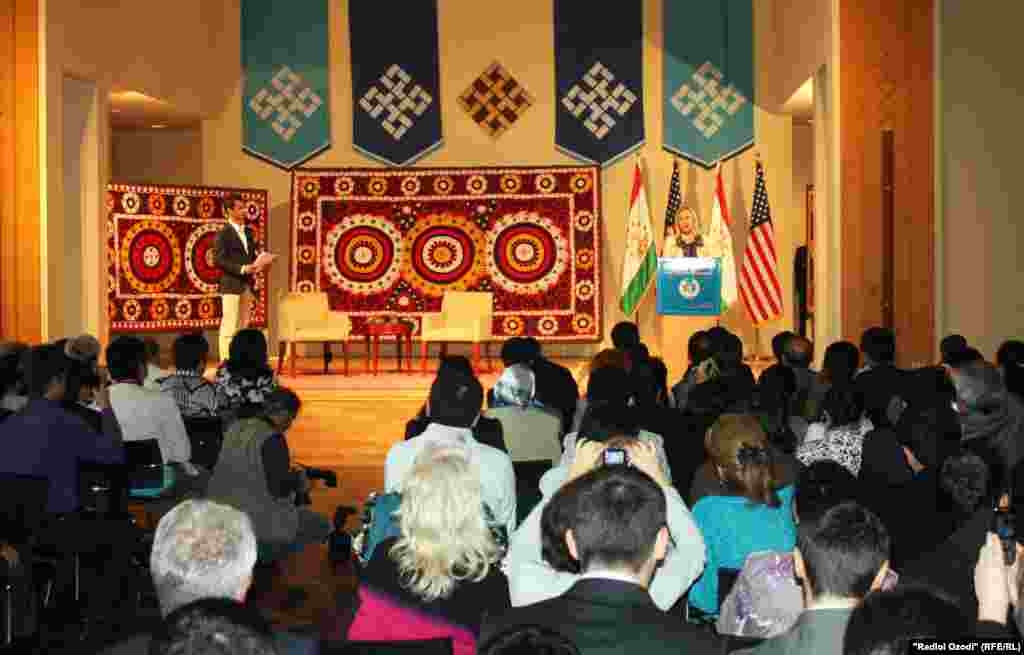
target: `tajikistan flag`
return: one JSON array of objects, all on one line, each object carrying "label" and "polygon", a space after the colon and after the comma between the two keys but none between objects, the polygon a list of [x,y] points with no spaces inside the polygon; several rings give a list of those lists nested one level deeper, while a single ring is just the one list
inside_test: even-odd
[{"label": "tajikistan flag", "polygon": [[656,275],[657,259],[651,217],[639,162],[635,164],[634,181],[632,187],[626,237],[620,304],[624,315],[631,316],[635,311]]}]

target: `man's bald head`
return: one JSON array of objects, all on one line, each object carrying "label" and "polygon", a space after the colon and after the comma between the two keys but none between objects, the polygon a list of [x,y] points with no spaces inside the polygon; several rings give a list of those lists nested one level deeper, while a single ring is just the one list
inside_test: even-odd
[{"label": "man's bald head", "polygon": [[784,349],[784,360],[787,365],[794,368],[801,368],[805,369],[809,367],[813,359],[813,343],[804,336],[794,335],[787,340]]}]

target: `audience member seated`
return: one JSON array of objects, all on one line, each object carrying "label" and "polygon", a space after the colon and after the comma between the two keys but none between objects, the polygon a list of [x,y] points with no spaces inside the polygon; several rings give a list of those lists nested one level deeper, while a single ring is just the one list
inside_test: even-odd
[{"label": "audience member seated", "polygon": [[874,427],[871,420],[865,416],[861,395],[854,386],[831,386],[823,403],[823,422],[810,424],[805,440],[796,450],[796,457],[804,465],[823,459],[830,459],[838,462],[848,469],[855,476],[859,475],[862,459],[864,438]]},{"label": "audience member seated", "polygon": [[172,397],[145,388],[141,385],[145,375],[145,345],[136,337],[122,336],[114,339],[106,350],[107,365],[112,381],[109,391],[112,408],[120,425],[125,441],[157,440],[164,464],[176,463],[187,464],[191,457],[191,446],[180,412]]},{"label": "audience member seated", "polygon": [[[754,552],[747,557],[732,588],[722,604],[716,626],[718,634],[760,639],[772,638],[788,631],[797,621],[804,609],[803,595],[795,576],[794,556],[792,550]],[[838,463],[826,460],[814,463],[802,471],[796,489],[793,507],[795,521],[799,526],[800,521],[815,522],[830,508],[858,498],[857,479]],[[896,582],[893,574],[888,581],[890,586]]]},{"label": "audience member seated", "polygon": [[482,645],[479,651],[481,655],[580,655],[579,649],[567,638],[555,630],[538,626],[516,626],[510,629],[492,636],[487,643]]},{"label": "audience member seated", "polygon": [[888,573],[889,537],[882,523],[868,510],[852,501],[829,508],[815,521],[803,520],[799,526],[799,539],[794,555],[794,568],[804,593],[805,609],[794,626],[785,634],[766,641],[746,653],[760,655],[782,654],[795,655],[841,655],[846,626],[853,611],[869,592],[880,589]]},{"label": "audience member seated", "polygon": [[585,382],[586,391],[583,397],[577,399],[576,408],[570,432],[575,432],[579,431],[583,418],[587,410],[589,399],[590,380],[596,370],[607,368],[615,368],[626,372],[626,359],[623,352],[615,349],[605,349],[596,354],[588,364]]},{"label": "audience member seated", "polygon": [[797,390],[795,373],[788,366],[774,366],[765,370],[758,379],[757,394],[757,414],[770,443],[784,452],[791,453],[795,451],[797,444],[802,442],[806,434],[808,423],[800,416],[791,416],[790,412]]},{"label": "audience member seated", "polygon": [[477,378],[455,370],[435,379],[431,387],[427,410],[430,422],[426,429],[418,436],[396,443],[388,452],[385,464],[385,487],[388,492],[401,491],[404,480],[411,470],[420,451],[432,444],[446,445],[463,448],[470,452],[480,468],[483,499],[497,524],[506,526],[509,534],[514,530],[516,518],[516,488],[512,461],[508,454],[478,441],[473,436],[472,428],[480,414],[484,392]]},{"label": "audience member seated", "polygon": [[968,349],[969,345],[965,337],[959,334],[951,334],[942,339],[939,346],[941,359],[940,364],[948,364],[952,361],[962,352]]},{"label": "audience member seated", "polygon": [[180,335],[173,344],[175,371],[160,380],[159,390],[172,396],[184,419],[199,418],[214,418],[219,416],[217,387],[203,377],[209,356],[209,343],[201,333]]},{"label": "audience member seated", "polygon": [[719,609],[719,569],[740,569],[749,554],[760,551],[790,551],[797,541],[792,506],[794,485],[782,487],[773,477],[771,455],[763,429],[754,416],[725,414],[708,431],[705,447],[722,489],[721,494],[703,497],[693,507],[694,520],[703,535],[707,550],[707,561],[703,574],[689,591],[689,605],[708,617],[717,617]]},{"label": "audience member seated", "polygon": [[[473,437],[479,442],[507,453],[508,448],[505,442],[502,423],[497,419],[482,415],[472,426]],[[451,373],[476,378],[471,362],[465,356],[457,355],[448,355],[441,358],[434,382],[449,377]],[[415,417],[407,422],[405,432],[405,441],[421,435],[432,422],[429,413],[429,398]]]},{"label": "audience member seated", "polygon": [[145,347],[146,374],[143,383],[144,388],[156,391],[160,391],[160,381],[169,373],[160,367],[160,355],[161,349],[158,341],[152,337],[147,337],[143,339]]},{"label": "audience member seated", "polygon": [[69,359],[64,398],[62,400],[62,405],[67,412],[78,417],[97,433],[103,432],[102,415],[95,403],[95,395],[102,383],[98,367],[99,342],[93,336],[83,335],[74,339],[58,342],[62,346],[65,356]]},{"label": "audience member seated", "polygon": [[499,567],[500,551],[487,520],[481,495],[482,477],[465,448],[440,445],[422,449],[403,482],[397,518],[401,534],[380,543],[374,550],[372,558],[359,574],[358,608],[350,625],[342,633],[350,641],[384,641],[452,638],[455,655],[474,655],[479,637],[481,624],[486,614],[499,614],[509,607],[508,583]]},{"label": "audience member seated", "polygon": [[[607,655],[622,653],[718,653],[719,644],[712,634],[667,613],[654,595],[652,585],[668,573],[671,543],[674,533],[667,497],[674,493],[658,466],[651,447],[636,443],[629,448],[632,466],[602,465],[603,445],[592,442],[581,444],[571,480],[557,493],[566,504],[567,525],[548,550],[559,553],[558,559],[574,564],[580,575],[559,573],[549,576],[556,584],[542,582],[547,599],[485,620],[483,641],[516,626],[540,626],[557,631],[574,643],[583,655]],[[687,551],[690,566],[699,569],[700,557],[692,552],[689,543],[676,541],[675,550]],[[678,596],[689,582],[671,576]],[[512,586],[519,571],[514,564],[509,567]],[[567,588],[561,580],[566,574],[571,578]],[[666,563],[654,576],[660,560]]]},{"label": "audience member seated", "polygon": [[277,383],[273,372],[269,365],[267,341],[262,331],[254,329],[243,329],[238,332],[230,342],[228,359],[217,371],[214,382],[218,391],[218,408],[227,423],[237,418],[260,415],[261,411],[260,406],[267,395],[276,389]]},{"label": "audience member seated", "polygon": [[671,485],[668,473],[660,463],[655,446],[642,438],[636,438],[635,423],[614,409],[598,408],[588,421],[587,438],[573,445],[572,456],[544,475],[540,484],[544,499],[531,512],[511,538],[505,564],[510,586],[512,604],[517,607],[553,598],[569,590],[580,578],[579,567],[551,554],[560,552],[569,520],[574,514],[566,509],[571,489],[569,482],[602,465],[605,446],[614,445],[624,447],[633,466],[646,472],[661,484],[667,504],[667,524],[673,545],[649,588],[650,594],[656,606],[668,612],[700,574],[705,560],[705,548],[703,538],[679,492]]},{"label": "audience member seated", "polygon": [[1001,371],[1005,385],[1008,391],[1016,395],[1018,399],[1024,399],[1024,342],[1016,340],[1011,340],[1003,343],[997,351],[996,361]]},{"label": "audience member seated", "polygon": [[777,364],[784,364],[784,352],[787,341],[792,337],[797,336],[794,332],[787,330],[783,330],[776,334],[771,340],[771,344],[772,352]]},{"label": "audience member seated", "polygon": [[24,359],[29,349],[23,344],[9,342],[0,344],[0,416],[0,420],[4,416],[22,410],[28,403],[28,396],[24,378]]},{"label": "audience member seated", "polygon": [[239,419],[226,430],[220,455],[207,488],[208,497],[246,512],[251,517],[257,538],[272,558],[309,544],[323,542],[331,532],[327,518],[307,508],[296,506],[296,495],[308,491],[309,483],[303,470],[293,468],[285,435],[299,413],[301,402],[295,393],[285,388],[278,388],[265,396],[262,406],[264,416]]},{"label": "audience member seated", "polygon": [[829,345],[824,354],[822,370],[819,374],[814,392],[808,398],[804,408],[804,417],[809,421],[821,421],[821,409],[828,391],[833,386],[851,386],[859,366],[860,354],[856,346],[850,342],[840,341]]},{"label": "audience member seated", "polygon": [[569,369],[551,360],[544,355],[541,343],[535,337],[525,337],[524,341],[528,349],[529,365],[536,377],[537,391],[536,395],[539,402],[546,407],[558,410],[563,418],[560,435],[569,431],[579,397],[579,389],[576,381]]},{"label": "audience member seated", "polygon": [[843,641],[842,654],[847,655],[874,655],[918,652],[911,650],[910,642],[921,638],[948,640],[963,639],[969,635],[969,623],[953,601],[925,587],[910,586],[869,594],[861,605],[855,608],[850,616]]},{"label": "audience member seated", "polygon": [[630,387],[633,391],[633,401],[640,428],[648,432],[662,436],[665,447],[679,438],[680,417],[679,412],[666,405],[667,391],[665,387],[664,364],[660,359],[648,358],[635,362],[629,376]]},{"label": "audience member seated", "polygon": [[899,394],[904,380],[904,372],[895,366],[896,348],[895,335],[890,329],[878,327],[873,327],[864,331],[861,341],[861,349],[864,361],[864,368],[855,376],[854,383],[855,387],[863,399],[864,409],[868,417],[874,425],[879,427],[888,425],[886,412],[891,399]]},{"label": "audience member seated", "polygon": [[[974,570],[974,581],[976,593],[979,601],[978,622],[974,632],[979,637],[998,639],[1012,639],[1024,633],[1024,609],[1020,604],[1021,589],[1024,579],[1021,575],[1020,559],[1024,556],[1024,548],[1019,541],[1015,545],[1014,563],[1008,566],[1005,562],[1004,548],[997,534],[989,532],[979,553],[977,564]],[[1013,610],[1013,621],[1018,635],[1007,627],[1007,619],[1011,606]]]},{"label": "audience member seated", "polygon": [[635,323],[627,321],[621,321],[612,327],[611,336],[614,349],[624,355],[624,365],[627,370],[632,367],[631,352],[642,343],[638,327]]},{"label": "audience member seated", "polygon": [[688,342],[688,367],[682,378],[672,389],[676,409],[684,412],[687,408],[688,394],[698,384],[697,377],[697,370],[703,362],[711,358],[712,354],[711,340],[706,331],[696,331],[690,338]]},{"label": "audience member seated", "polygon": [[743,363],[743,345],[739,338],[723,328],[718,327],[708,330],[714,352],[712,359],[717,374],[704,377],[689,393],[687,403],[687,412],[704,418],[708,428],[722,413],[740,413],[749,411],[752,407],[756,383],[750,367]]},{"label": "audience member seated", "polygon": [[561,456],[560,434],[562,417],[539,406],[535,399],[536,385],[534,373],[524,364],[515,364],[505,368],[493,389],[493,403],[484,416],[501,421],[504,440],[513,462],[547,460],[556,466]]},{"label": "audience member seated", "polygon": [[180,608],[169,615],[154,637],[149,650],[149,655],[278,655],[269,622],[256,610],[236,601],[220,598],[205,598]]}]

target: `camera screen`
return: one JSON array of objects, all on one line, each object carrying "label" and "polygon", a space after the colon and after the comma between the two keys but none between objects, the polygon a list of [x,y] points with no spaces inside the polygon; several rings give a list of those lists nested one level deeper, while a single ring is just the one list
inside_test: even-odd
[{"label": "camera screen", "polygon": [[626,463],[626,453],[624,449],[616,448],[609,448],[604,451],[604,465],[622,465]]}]

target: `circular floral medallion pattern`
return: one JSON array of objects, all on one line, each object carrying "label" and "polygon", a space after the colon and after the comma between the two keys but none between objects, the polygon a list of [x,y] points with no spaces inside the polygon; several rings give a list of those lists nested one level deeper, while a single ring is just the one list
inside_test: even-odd
[{"label": "circular floral medallion pattern", "polygon": [[199,226],[190,234],[186,246],[185,270],[190,282],[198,289],[205,293],[211,294],[218,293],[220,280],[222,273],[215,260],[215,243],[217,235],[223,226],[218,223],[207,223]]},{"label": "circular floral medallion pattern", "polygon": [[142,312],[141,307],[138,301],[134,299],[126,299],[122,305],[122,311],[125,321],[134,322],[138,320]]},{"label": "circular floral medallion pattern", "polygon": [[403,179],[400,187],[403,194],[407,196],[413,196],[419,193],[421,187],[421,183],[419,178],[415,176],[410,176]]},{"label": "circular floral medallion pattern", "polygon": [[214,198],[210,196],[204,196],[198,201],[197,212],[200,218],[211,218],[216,210],[216,202]]},{"label": "circular floral medallion pattern", "polygon": [[488,184],[486,178],[482,175],[472,175],[467,180],[466,185],[468,193],[474,195],[481,195],[487,192]]},{"label": "circular floral medallion pattern", "polygon": [[409,252],[402,269],[402,277],[411,285],[425,295],[433,297],[442,297],[445,291],[461,291],[469,289],[483,277],[485,270],[483,252],[486,245],[486,239],[481,229],[473,222],[462,216],[447,214],[435,214],[418,219],[406,236]]},{"label": "circular floral medallion pattern", "polygon": [[585,270],[589,270],[593,268],[594,264],[594,252],[589,249],[580,249],[576,255],[576,264],[578,269]]},{"label": "circular floral medallion pattern", "polygon": [[522,182],[519,175],[510,173],[502,175],[500,182],[501,189],[504,193],[513,194],[518,193],[522,187]]},{"label": "circular floral medallion pattern", "polygon": [[262,215],[263,211],[261,204],[251,200],[245,203],[245,212],[247,221],[254,223],[258,223]]},{"label": "circular floral medallion pattern", "polygon": [[152,319],[156,321],[162,321],[167,319],[170,313],[170,309],[168,303],[163,298],[159,298],[152,301],[149,308],[149,312]]},{"label": "circular floral medallion pattern", "polygon": [[578,173],[572,177],[570,184],[572,191],[577,194],[581,194],[590,191],[592,187],[592,180],[590,174]]},{"label": "circular floral medallion pattern", "polygon": [[188,320],[192,314],[192,302],[186,299],[181,299],[176,303],[175,312],[176,317],[180,320]]},{"label": "circular floral medallion pattern", "polygon": [[304,280],[297,283],[296,290],[301,293],[311,293],[316,290],[315,285],[312,281],[308,280]]},{"label": "circular floral medallion pattern", "polygon": [[148,196],[147,201],[150,215],[163,215],[166,211],[166,198],[161,194],[155,194],[155,193]]},{"label": "circular floral medallion pattern", "polygon": [[310,199],[315,199],[320,193],[320,186],[318,178],[307,177],[300,180],[300,191],[303,197]]},{"label": "circular floral medallion pattern", "polygon": [[191,200],[187,197],[183,195],[176,195],[172,202],[172,208],[175,214],[179,216],[186,216],[191,209]]},{"label": "circular floral medallion pattern", "polygon": [[537,329],[539,333],[545,336],[550,336],[556,334],[559,328],[559,322],[557,318],[552,316],[544,316],[537,322]]},{"label": "circular floral medallion pattern", "polygon": [[554,175],[546,173],[537,176],[535,184],[536,186],[536,190],[541,193],[551,193],[555,191],[557,187],[557,181]]},{"label": "circular floral medallion pattern", "polygon": [[586,314],[576,314],[573,319],[572,323],[574,331],[578,334],[582,335],[589,334],[593,334],[595,330],[595,325],[592,317]]},{"label": "circular floral medallion pattern", "polygon": [[122,274],[134,289],[145,294],[161,293],[174,284],[181,272],[182,260],[178,239],[169,226],[159,221],[145,220],[132,225],[124,236],[120,262]]},{"label": "circular floral medallion pattern", "polygon": [[590,301],[594,296],[594,283],[588,280],[582,280],[576,283],[575,294],[577,299],[583,301]]},{"label": "circular floral medallion pattern", "polygon": [[335,191],[337,195],[343,197],[353,195],[355,188],[355,183],[352,177],[344,176],[338,178],[335,182]]},{"label": "circular floral medallion pattern", "polygon": [[449,195],[453,190],[455,186],[454,180],[448,176],[438,176],[433,183],[433,190],[438,195]]},{"label": "circular floral medallion pattern", "polygon": [[298,249],[298,254],[299,262],[303,264],[312,264],[315,260],[315,248],[312,246],[300,246]]},{"label": "circular floral medallion pattern", "polygon": [[376,196],[381,196],[386,194],[388,190],[388,179],[381,177],[375,177],[370,180],[368,184],[368,189],[370,194]]},{"label": "circular floral medallion pattern", "polygon": [[300,230],[308,232],[315,230],[317,223],[317,218],[315,214],[311,212],[303,212],[299,214],[298,222],[298,226]]},{"label": "circular floral medallion pattern", "polygon": [[138,213],[141,203],[140,199],[137,193],[133,192],[127,192],[122,195],[121,200],[122,207],[125,213],[132,214]]},{"label": "circular floral medallion pattern", "polygon": [[345,218],[330,230],[325,239],[323,257],[324,270],[334,285],[343,290],[358,295],[368,295],[384,291],[391,287],[398,279],[404,259],[403,241],[400,232],[391,222],[381,216],[363,215],[353,215]]},{"label": "circular floral medallion pattern", "polygon": [[211,318],[215,315],[217,307],[215,301],[211,299],[204,298],[199,301],[198,308],[199,316],[203,319],[207,319]]},{"label": "circular floral medallion pattern", "polygon": [[586,232],[592,230],[594,226],[594,215],[587,211],[581,211],[576,213],[574,220],[574,226],[577,231]]},{"label": "circular floral medallion pattern", "polygon": [[523,334],[525,330],[525,323],[521,317],[517,316],[506,316],[502,322],[502,328],[505,335],[512,336],[519,336]]},{"label": "circular floral medallion pattern", "polygon": [[568,267],[569,257],[569,245],[561,230],[551,220],[534,212],[522,211],[499,218],[488,233],[488,245],[489,265],[495,285],[514,294],[543,294],[555,286]]}]

